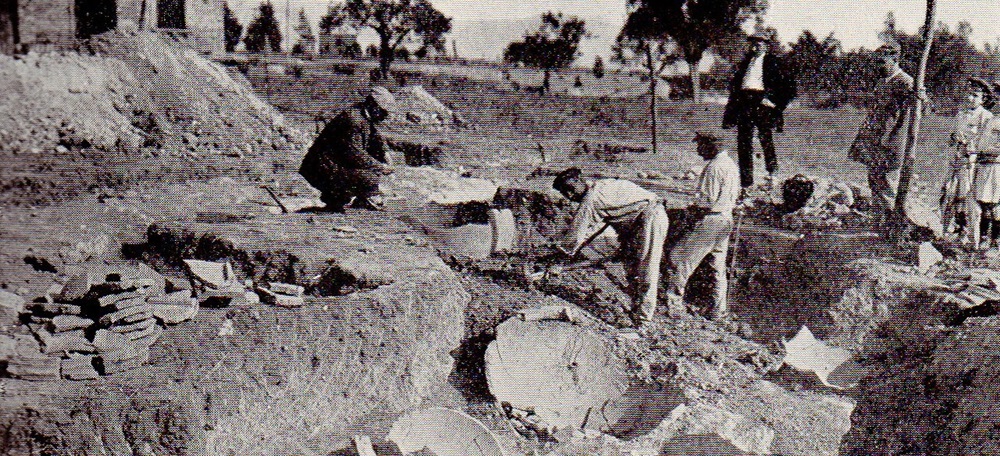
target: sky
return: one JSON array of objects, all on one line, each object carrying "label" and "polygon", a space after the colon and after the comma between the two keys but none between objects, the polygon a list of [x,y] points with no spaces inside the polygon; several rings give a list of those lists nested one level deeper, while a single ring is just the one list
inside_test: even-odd
[{"label": "sky", "polygon": [[[519,38],[529,28],[533,27],[541,13],[552,10],[580,17],[586,21],[593,36],[581,44],[581,62],[589,64],[597,54],[606,59],[626,14],[625,0],[559,0],[537,1],[513,0],[431,0],[434,6],[453,19],[453,30],[447,40],[455,41],[460,55],[471,58],[498,59],[507,43]],[[926,0],[769,0],[770,6],[764,19],[767,24],[777,29],[781,40],[786,43],[794,41],[805,28],[821,38],[833,32],[846,49],[861,47],[875,48],[879,45],[877,34],[889,12],[893,12],[899,29],[913,33],[924,22]],[[1000,37],[1000,0],[939,0],[938,18],[954,30],[959,21],[969,21],[973,27],[972,42],[981,48],[985,42],[996,43]],[[280,21],[284,22],[286,2],[290,7],[294,22],[298,11],[304,7],[313,25],[326,10],[329,0],[272,0]],[[261,0],[228,0],[242,23],[247,25],[252,19]],[[373,39],[373,35],[360,37],[366,43]]]}]

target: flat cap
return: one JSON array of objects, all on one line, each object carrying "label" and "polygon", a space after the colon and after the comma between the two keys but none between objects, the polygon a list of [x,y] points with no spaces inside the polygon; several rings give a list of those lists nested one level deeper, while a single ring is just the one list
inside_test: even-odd
[{"label": "flat cap", "polygon": [[718,142],[718,138],[714,135],[710,133],[704,132],[696,132],[692,142],[713,144]]},{"label": "flat cap", "polygon": [[899,43],[893,42],[892,43],[888,43],[881,46],[875,50],[875,54],[880,57],[890,56],[898,58],[901,54],[901,48]]}]

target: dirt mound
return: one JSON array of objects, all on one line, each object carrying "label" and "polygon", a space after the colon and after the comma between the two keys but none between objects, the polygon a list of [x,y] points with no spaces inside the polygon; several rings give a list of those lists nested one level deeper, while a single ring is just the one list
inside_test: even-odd
[{"label": "dirt mound", "polygon": [[465,123],[461,117],[428,92],[420,85],[415,85],[402,88],[395,92],[393,109],[390,118],[395,121],[425,125],[461,125]]},{"label": "dirt mound", "polygon": [[[72,196],[92,186],[113,187],[143,178],[150,168],[165,168],[163,175],[193,176],[220,162],[302,148],[306,140],[300,132],[286,126],[283,117],[253,94],[246,80],[239,80],[191,50],[174,48],[154,34],[125,34],[113,32],[91,41],[93,55],[34,53],[16,57],[0,56],[0,155],[13,158],[4,161],[1,183],[6,199],[20,195],[36,202],[61,196]],[[199,166],[175,163],[198,158]]]}]

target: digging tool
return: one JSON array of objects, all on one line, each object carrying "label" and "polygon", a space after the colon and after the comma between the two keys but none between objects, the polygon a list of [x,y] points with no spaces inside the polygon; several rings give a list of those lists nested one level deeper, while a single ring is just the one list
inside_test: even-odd
[{"label": "digging tool", "polygon": [[284,214],[288,214],[289,210],[283,204],[272,189],[266,185],[262,185],[261,188],[265,189],[267,192],[278,205]]},{"label": "digging tool", "polygon": [[[585,260],[565,265],[560,265],[560,270],[573,269],[578,269],[593,266],[604,260],[604,258],[596,260]],[[578,253],[585,247],[591,243],[611,226],[606,222],[601,228],[584,241],[576,251]],[[558,247],[560,251],[569,254],[562,247]],[[550,265],[546,267],[547,271],[551,265]]]},{"label": "digging tool", "polygon": [[738,212],[735,224],[732,247],[733,253],[730,259],[731,261],[727,271],[726,301],[728,306],[731,299],[731,290],[734,288],[732,283],[735,279],[735,272],[737,265],[737,257],[739,245],[742,221],[744,216],[745,210],[741,208]]},{"label": "digging tool", "polygon": [[577,251],[578,252],[598,238],[605,230],[611,226],[606,222],[600,229],[593,234],[581,244]]}]

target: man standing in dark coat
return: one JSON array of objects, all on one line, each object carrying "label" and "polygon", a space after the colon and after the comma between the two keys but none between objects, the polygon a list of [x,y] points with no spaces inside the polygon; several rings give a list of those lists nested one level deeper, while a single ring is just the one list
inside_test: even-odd
[{"label": "man standing in dark coat", "polygon": [[741,186],[745,188],[753,185],[753,133],[756,128],[764,156],[766,169],[771,180],[778,169],[778,162],[774,145],[772,131],[782,132],[784,122],[783,113],[787,106],[797,95],[796,83],[793,75],[788,72],[778,57],[767,51],[768,33],[758,32],[748,37],[750,45],[748,52],[738,66],[730,86],[730,95],[724,114],[722,128],[737,127],[738,162],[740,170]]},{"label": "man standing in dark coat", "polygon": [[328,123],[310,147],[301,164],[299,172],[310,184],[322,192],[321,199],[331,211],[341,212],[348,206],[375,210],[381,207],[381,197],[378,186],[380,178],[393,172],[388,163],[384,141],[375,127],[388,116],[393,97],[387,91],[376,89],[352,109],[343,111]]},{"label": "man standing in dark coat", "polygon": [[912,110],[915,104],[915,87],[914,79],[899,67],[900,51],[899,45],[894,43],[878,48],[875,53],[879,61],[884,78],[878,81],[870,97],[867,116],[861,126],[849,151],[849,158],[865,165],[868,169],[868,182],[872,195],[872,205],[880,212],[875,216],[884,221],[893,208],[895,200],[895,190],[898,183],[898,175],[905,150],[907,132]]}]

